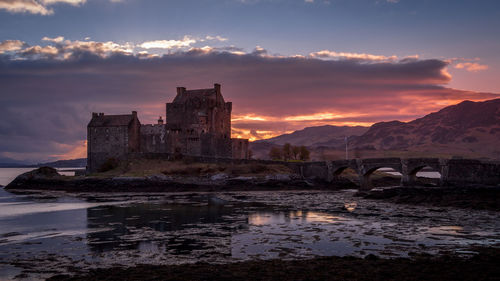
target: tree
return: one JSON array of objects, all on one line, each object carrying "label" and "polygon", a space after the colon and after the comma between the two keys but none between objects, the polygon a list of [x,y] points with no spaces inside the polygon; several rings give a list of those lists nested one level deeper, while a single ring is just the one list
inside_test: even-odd
[{"label": "tree", "polygon": [[287,161],[291,159],[292,151],[292,147],[290,143],[285,143],[283,147],[283,158],[286,162]]},{"label": "tree", "polygon": [[309,160],[310,156],[310,151],[304,146],[300,146],[300,160],[304,161]]},{"label": "tree", "polygon": [[300,152],[300,147],[298,146],[292,146],[292,152],[293,158],[294,160],[298,160],[299,158],[298,159]]},{"label": "tree", "polygon": [[269,153],[269,157],[273,160],[282,160],[282,150],[280,148],[276,147],[272,147]]}]

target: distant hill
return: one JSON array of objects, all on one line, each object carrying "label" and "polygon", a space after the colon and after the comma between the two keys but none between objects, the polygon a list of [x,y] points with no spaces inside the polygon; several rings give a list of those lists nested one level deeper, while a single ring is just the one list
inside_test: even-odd
[{"label": "distant hill", "polygon": [[87,163],[87,159],[85,158],[77,158],[79,159],[61,160],[60,160],[52,162],[37,164],[37,166],[48,166],[56,168],[71,167],[86,167]]},{"label": "distant hill", "polygon": [[86,167],[87,159],[85,158],[78,158],[80,159],[60,160],[52,162],[33,164],[25,164],[18,162],[14,162],[0,163],[0,168],[26,168],[35,167],[48,166],[56,168],[74,167],[75,168],[82,167]]},{"label": "distant hill", "polygon": [[355,126],[356,127],[324,125],[325,126],[307,127],[289,134],[285,134],[272,138],[260,141],[256,141],[256,143],[261,142],[266,142],[274,144],[281,145],[288,143],[295,145],[316,146],[330,146],[334,147],[341,146],[345,143],[345,137],[355,136],[359,136],[368,131],[369,127]]},{"label": "distant hill", "polygon": [[444,152],[460,154],[475,153],[479,155],[500,157],[500,98],[481,102],[464,101],[456,105],[446,107],[439,111],[407,123],[396,121],[375,123],[364,135],[354,139],[351,145],[356,148],[361,149],[386,150],[409,150],[435,152]]},{"label": "distant hill", "polygon": [[355,126],[357,127],[324,125],[324,126],[307,127],[289,134],[281,135],[273,138],[251,142],[250,145],[254,158],[267,159],[269,150],[274,146],[280,146],[289,143],[293,145],[304,145],[308,147],[339,147],[345,145],[345,137],[360,136],[370,128],[368,127]]},{"label": "distant hill", "polygon": [[448,156],[453,155],[469,157],[482,157],[500,159],[500,98],[481,102],[464,101],[456,105],[449,106],[418,119],[408,122],[393,121],[376,123],[370,127],[345,127],[329,126],[311,127],[291,133],[272,138],[251,143],[251,148],[256,157],[266,158],[269,150],[272,146],[281,145],[287,142],[296,145],[307,145],[312,151],[318,161],[327,154],[336,158],[341,158],[343,154],[344,136],[349,136],[349,149],[352,157],[368,157],[391,156],[405,155],[434,156],[438,155]]}]

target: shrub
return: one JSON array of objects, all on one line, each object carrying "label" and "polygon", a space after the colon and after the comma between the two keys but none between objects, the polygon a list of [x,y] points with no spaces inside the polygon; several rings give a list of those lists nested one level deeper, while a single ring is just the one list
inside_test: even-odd
[{"label": "shrub", "polygon": [[99,172],[104,172],[112,170],[118,167],[119,166],[119,162],[117,159],[113,158],[108,158],[100,167],[98,171]]}]

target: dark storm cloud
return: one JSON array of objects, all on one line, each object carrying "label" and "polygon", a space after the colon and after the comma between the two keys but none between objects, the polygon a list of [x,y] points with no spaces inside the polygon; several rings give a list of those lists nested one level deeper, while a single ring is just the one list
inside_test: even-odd
[{"label": "dark storm cloud", "polygon": [[[47,155],[59,155],[68,152],[71,146],[85,139],[86,128],[91,112],[122,113],[138,110],[142,123],[153,122],[160,115],[164,115],[164,103],[171,101],[175,94],[175,87],[200,88],[211,87],[213,83],[221,83],[224,97],[233,103],[233,116],[261,116],[260,121],[247,122],[243,120],[234,122],[235,129],[240,123],[241,129],[279,131],[287,124],[290,130],[314,124],[333,122],[377,122],[384,118],[403,119],[423,115],[446,105],[466,99],[478,100],[493,98],[498,95],[455,90],[443,87],[451,78],[445,71],[447,64],[440,60],[407,60],[396,62],[370,62],[355,60],[324,60],[300,57],[281,57],[269,56],[265,50],[259,49],[250,54],[240,55],[224,52],[198,49],[156,57],[134,56],[116,52],[106,56],[76,48],[64,59],[14,59],[7,55],[0,55],[0,115],[0,152],[4,155],[24,155],[28,159],[32,151],[39,158],[44,149]],[[331,113],[339,116],[317,120],[311,116],[320,113]],[[294,121],[286,121],[291,116],[295,116]],[[34,49],[31,53],[43,51]]]}]

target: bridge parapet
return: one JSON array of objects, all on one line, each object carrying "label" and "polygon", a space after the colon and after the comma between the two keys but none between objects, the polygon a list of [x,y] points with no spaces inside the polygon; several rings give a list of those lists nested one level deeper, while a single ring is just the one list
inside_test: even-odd
[{"label": "bridge parapet", "polygon": [[447,161],[448,167],[446,182],[448,184],[473,184],[500,185],[500,163],[491,161],[487,162],[471,159],[451,159]]}]

